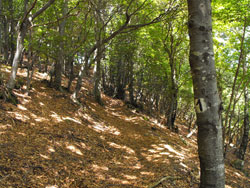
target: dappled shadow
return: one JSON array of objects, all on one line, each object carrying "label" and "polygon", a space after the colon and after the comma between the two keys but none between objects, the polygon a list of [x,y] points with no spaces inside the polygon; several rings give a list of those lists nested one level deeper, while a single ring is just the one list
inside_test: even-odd
[{"label": "dappled shadow", "polygon": [[[83,107],[81,108],[70,101],[69,93],[62,93],[48,87],[39,81],[34,80],[30,96],[25,95],[23,90],[15,91],[21,103],[16,106],[9,104],[3,104],[4,109],[0,109],[0,156],[0,187],[35,187],[59,188],[68,187],[72,188],[85,187],[91,188],[118,187],[146,187],[152,183],[164,177],[171,177],[175,179],[164,180],[161,187],[197,187],[199,165],[197,155],[197,147],[192,139],[188,139],[171,132],[164,127],[151,121],[149,117],[126,108],[123,102],[104,96],[105,107],[96,104],[92,96],[84,92],[82,99]],[[242,173],[229,169],[227,173],[243,181]],[[42,74],[34,74],[37,80],[44,79]],[[235,179],[228,183],[233,186],[240,181]]]}]

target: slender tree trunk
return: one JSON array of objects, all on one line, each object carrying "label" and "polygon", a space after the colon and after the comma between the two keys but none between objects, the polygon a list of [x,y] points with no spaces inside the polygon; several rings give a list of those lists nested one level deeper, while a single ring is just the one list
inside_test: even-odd
[{"label": "slender tree trunk", "polygon": [[[4,49],[3,48],[3,43],[2,40],[3,42],[2,36],[3,25],[2,27],[3,20],[2,19],[4,18],[0,18],[0,53],[1,55]],[[0,0],[0,15],[2,15],[3,6],[2,5],[2,1]]]},{"label": "slender tree trunk", "polygon": [[[32,10],[35,6],[37,1],[34,1],[29,10],[25,12],[21,22],[18,24],[17,41],[17,45],[15,55],[13,60],[11,73],[7,84],[7,88],[10,90],[12,90],[14,88],[15,84],[16,76],[18,68],[18,65],[22,54],[23,48],[24,39],[29,26],[30,26],[30,20],[28,19],[28,15]],[[48,2],[40,9],[35,13],[32,15],[31,20],[33,20],[48,8],[55,0],[51,0]],[[27,4],[28,0],[25,0],[24,5],[26,6]],[[25,7],[26,10],[28,9]]]},{"label": "slender tree trunk", "polygon": [[200,162],[200,188],[225,188],[225,179],[223,149],[223,142],[221,120],[221,103],[217,87],[216,73],[214,60],[214,56],[212,35],[211,0],[188,0],[188,4],[189,20],[188,25],[190,40],[190,63],[192,74],[194,93],[195,108],[197,117],[198,133],[198,150]]},{"label": "slender tree trunk", "polygon": [[73,57],[70,57],[69,60],[69,70],[70,68],[69,73],[69,77],[67,89],[70,93],[70,89],[73,81],[75,77],[74,74],[74,62]]},{"label": "slender tree trunk", "polygon": [[[64,43],[63,39],[62,39],[65,33],[65,31],[66,19],[63,19],[61,23],[59,25],[59,34],[61,38],[60,45],[59,43],[59,48],[58,57],[55,66],[55,74],[54,87],[59,90],[62,90],[61,85],[62,79],[62,75],[64,60]],[[63,6],[62,15],[65,16],[68,10],[68,0],[64,0]]]},{"label": "slender tree trunk", "polygon": [[33,66],[34,68],[34,64],[37,58],[36,54],[35,56],[31,56],[32,59],[30,59],[27,70],[27,78],[26,91],[29,96],[30,93],[30,89],[31,83],[33,76],[34,70]]},{"label": "slender tree trunk", "polygon": [[[239,55],[238,65],[235,73],[233,85],[228,107],[225,116],[225,122],[224,127],[225,125],[224,136],[223,135],[225,141],[226,140],[226,136],[229,136],[231,133],[231,126],[230,122],[228,125],[228,117],[231,110],[231,106],[234,98],[235,96],[235,90],[236,84],[238,77],[239,71],[242,63],[243,53],[244,44],[246,31],[247,23],[247,19],[245,18],[243,31],[241,40],[240,57]],[[226,155],[228,144],[225,143],[225,155]]]},{"label": "slender tree trunk", "polygon": [[[237,152],[237,156],[240,160],[244,161],[245,155],[247,148],[247,147],[249,140],[249,131],[250,127],[249,122],[249,97],[248,88],[246,84],[246,87],[244,89],[244,98],[245,102],[244,109],[244,119],[243,130],[243,134],[240,146]],[[244,60],[243,70],[245,75],[247,69],[246,64],[246,60]]]},{"label": "slender tree trunk", "polygon": [[100,85],[101,79],[101,66],[102,52],[101,47],[98,47],[97,50],[97,54],[95,67],[94,74],[94,88],[93,92],[96,102],[97,102],[101,105],[103,105],[101,97]]},{"label": "slender tree trunk", "polygon": [[[175,131],[176,130],[175,126],[175,122],[177,110],[178,100],[177,101],[178,90],[176,82],[175,68],[175,64],[173,54],[171,53],[168,55],[170,56],[170,60],[171,76],[171,83],[170,96],[169,106],[167,114],[167,125],[170,129]],[[171,52],[173,51],[171,48]]]},{"label": "slender tree trunk", "polygon": [[15,84],[16,76],[18,68],[18,65],[22,56],[23,47],[24,39],[27,31],[26,27],[27,28],[26,24],[22,24],[24,25],[18,30],[17,43],[16,50],[14,58],[12,65],[11,73],[7,84],[7,88],[11,90],[14,88]]},{"label": "slender tree trunk", "polygon": [[15,53],[15,45],[14,40],[15,28],[14,17],[14,13],[13,0],[9,0],[9,4],[10,16],[11,16],[10,21],[10,34],[9,47],[10,53],[8,59],[8,64],[11,64],[13,61]]},{"label": "slender tree trunk", "polygon": [[136,103],[134,97],[134,62],[132,60],[128,60],[130,61],[129,64],[129,68],[128,73],[129,71],[129,83],[128,87],[129,95],[129,100],[131,105],[136,106]]},{"label": "slender tree trunk", "polygon": [[6,65],[8,61],[9,51],[9,38],[8,33],[9,35],[8,28],[8,20],[7,16],[4,16],[3,19],[3,28],[4,34],[3,32],[4,44],[3,42],[4,50],[4,61]]},{"label": "slender tree trunk", "polygon": [[73,100],[78,100],[79,96],[79,92],[80,92],[82,84],[82,80],[83,78],[86,74],[87,70],[86,70],[88,65],[89,57],[88,55],[85,55],[84,61],[83,65],[82,65],[80,70],[79,73],[76,86],[75,89],[75,90],[72,96]]}]

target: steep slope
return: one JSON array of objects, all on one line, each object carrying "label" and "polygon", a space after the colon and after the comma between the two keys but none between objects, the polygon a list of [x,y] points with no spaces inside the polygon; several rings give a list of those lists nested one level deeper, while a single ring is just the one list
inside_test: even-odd
[{"label": "steep slope", "polygon": [[[0,107],[0,187],[32,187],[61,188],[65,187],[80,188],[128,187],[139,188],[157,185],[157,187],[175,187],[179,188],[188,187],[198,187],[199,167],[195,137],[189,139],[185,138],[186,130],[184,126],[180,124],[181,136],[171,132],[144,115],[128,108],[122,102],[103,95],[105,106],[100,106],[94,101],[90,91],[92,87],[89,80],[85,79],[82,99],[83,107],[73,104],[70,99],[70,94],[59,92],[51,88],[41,81],[47,76],[36,72],[30,96],[25,95],[23,88],[15,92],[20,102],[17,106],[1,102]],[[228,166],[227,171],[229,179],[227,180],[228,188],[249,187],[250,181],[239,171]],[[21,71],[19,77],[24,76]],[[158,180],[162,182],[157,184]]]}]

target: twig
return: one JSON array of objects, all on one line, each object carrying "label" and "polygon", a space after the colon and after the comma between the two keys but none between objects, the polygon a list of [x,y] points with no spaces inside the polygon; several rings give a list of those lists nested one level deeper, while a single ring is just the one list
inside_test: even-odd
[{"label": "twig", "polygon": [[164,181],[169,179],[173,179],[171,180],[175,179],[173,180],[180,179],[180,177],[170,176],[166,176],[168,177],[164,177],[160,179],[160,180],[156,182],[151,185],[148,186],[148,188],[155,188],[156,187]]}]

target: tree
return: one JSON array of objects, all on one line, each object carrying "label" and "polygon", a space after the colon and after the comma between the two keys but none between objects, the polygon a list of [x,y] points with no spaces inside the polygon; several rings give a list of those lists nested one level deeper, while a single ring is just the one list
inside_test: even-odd
[{"label": "tree", "polygon": [[[23,16],[19,23],[18,22],[17,37],[17,43],[16,50],[12,65],[11,73],[7,84],[7,88],[10,90],[14,89],[16,77],[18,66],[21,56],[24,46],[24,39],[28,30],[31,25],[31,22],[47,9],[49,6],[53,4],[55,0],[51,0],[49,1],[41,8],[36,12],[30,16],[31,11],[33,10],[37,2],[37,0],[35,0],[32,4],[30,8],[26,11],[25,11]],[[26,3],[27,3],[27,1],[23,2]]]},{"label": "tree", "polygon": [[223,143],[221,119],[221,103],[217,87],[217,83],[213,49],[212,30],[211,7],[211,1],[207,0],[188,0],[188,6],[189,18],[188,25],[190,41],[190,55],[189,59],[191,68],[193,83],[195,108],[197,117],[198,133],[198,150],[200,162],[201,177],[200,178],[200,188],[225,188],[225,182],[224,161],[223,152]]}]

